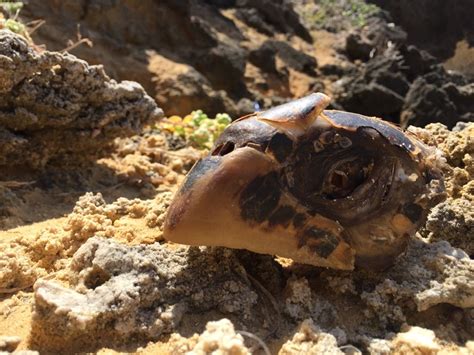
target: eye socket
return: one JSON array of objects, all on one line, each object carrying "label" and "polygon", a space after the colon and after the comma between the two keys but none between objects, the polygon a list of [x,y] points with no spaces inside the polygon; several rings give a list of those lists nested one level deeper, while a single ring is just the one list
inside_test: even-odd
[{"label": "eye socket", "polygon": [[346,161],[339,164],[327,174],[323,186],[322,192],[325,197],[331,199],[343,198],[348,196],[359,186],[366,180],[373,168],[373,161],[366,161],[355,159],[354,160]]},{"label": "eye socket", "polygon": [[223,156],[232,152],[235,148],[235,144],[232,142],[227,142],[215,148],[211,155],[216,156],[216,155]]}]

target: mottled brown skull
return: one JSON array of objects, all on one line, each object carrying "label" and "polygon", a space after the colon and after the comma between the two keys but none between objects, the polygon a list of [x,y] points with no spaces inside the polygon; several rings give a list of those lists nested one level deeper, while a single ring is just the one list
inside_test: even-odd
[{"label": "mottled brown skull", "polygon": [[355,264],[374,269],[384,268],[392,264],[397,256],[404,251],[408,240],[424,222],[430,208],[442,199],[444,190],[442,179],[431,149],[390,123],[357,114],[323,109],[330,103],[326,95],[318,93],[271,109],[240,118],[232,123],[220,137],[210,155],[197,163],[190,172],[169,209],[165,224],[165,238],[173,242],[194,245],[223,246],[288,257],[298,262],[341,269],[353,269]]}]

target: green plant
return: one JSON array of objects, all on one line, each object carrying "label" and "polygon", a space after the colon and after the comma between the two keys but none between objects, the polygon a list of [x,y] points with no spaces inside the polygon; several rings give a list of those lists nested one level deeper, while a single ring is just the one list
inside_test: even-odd
[{"label": "green plant", "polygon": [[4,22],[4,27],[8,29],[13,32],[20,34],[24,33],[26,30],[25,26],[21,23],[12,19],[9,19]]},{"label": "green plant", "polygon": [[22,8],[24,4],[22,2],[12,1],[0,1],[0,7],[1,7],[12,16],[19,12]]},{"label": "green plant", "polygon": [[346,9],[342,12],[343,16],[350,18],[353,25],[361,27],[365,25],[367,19],[378,11],[378,6],[371,4],[369,4],[362,0],[348,0],[347,2]]},{"label": "green plant", "polygon": [[370,4],[363,0],[318,0],[313,3],[298,6],[299,11],[304,21],[309,27],[318,29],[325,28],[332,18],[338,25],[338,26],[342,28],[348,25],[361,27],[365,25],[368,18],[377,13],[379,9],[376,5]]},{"label": "green plant", "polygon": [[215,118],[210,118],[201,110],[197,110],[182,118],[179,116],[170,116],[159,123],[157,128],[161,129],[180,137],[184,138],[188,144],[199,149],[209,149],[213,146],[215,141],[227,126],[231,123],[231,119],[229,115],[225,113],[218,113]]},{"label": "green plant", "polygon": [[7,18],[0,12],[0,29],[5,28],[11,31],[29,38],[28,33],[24,24],[20,22],[17,18],[19,13],[23,6],[23,2],[5,1],[0,1],[0,6],[6,14]]}]

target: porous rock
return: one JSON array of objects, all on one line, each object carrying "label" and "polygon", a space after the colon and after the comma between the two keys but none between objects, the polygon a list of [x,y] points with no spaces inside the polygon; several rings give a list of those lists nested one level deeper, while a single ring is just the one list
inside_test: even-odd
[{"label": "porous rock", "polygon": [[285,292],[286,313],[292,318],[301,320],[308,316],[310,312],[312,303],[313,303],[311,289],[307,279],[303,277],[299,278],[293,277],[288,279]]},{"label": "porous rock", "polygon": [[[406,302],[414,302],[417,311],[422,311],[439,304],[446,303],[463,308],[474,307],[474,262],[462,250],[453,248],[447,242],[427,243],[416,239],[411,241],[406,254],[401,258],[395,266],[386,273],[372,292],[365,292],[360,295],[373,310],[379,314],[381,319],[389,318],[400,321],[406,320],[407,313]],[[394,308],[394,303],[399,306]]]},{"label": "porous rock", "polygon": [[296,11],[294,10],[292,2],[281,0],[239,0],[236,4],[238,8],[236,12],[238,17],[262,33],[271,34],[275,32],[290,33],[298,36],[310,43],[313,41],[310,33],[302,23]]},{"label": "porous rock", "polygon": [[[412,321],[415,314],[434,308],[439,305],[448,304],[458,307],[467,320],[469,310],[474,304],[474,262],[462,250],[451,247],[446,241],[431,243],[415,237],[409,244],[405,255],[401,256],[393,267],[381,273],[372,273],[361,270],[350,273],[337,273],[331,270],[325,271],[318,280],[318,285],[326,285],[326,287],[313,288],[312,301],[322,299],[329,303],[330,307],[318,315],[313,313],[311,317],[325,330],[344,324],[343,329],[346,333],[349,341],[362,341],[357,337],[370,335],[373,339],[387,336],[387,329],[400,329],[403,324]],[[334,309],[334,315],[330,318],[324,319],[330,309]],[[345,307],[358,310],[350,313]],[[461,340],[468,335],[462,333]]]},{"label": "porous rock", "polygon": [[285,313],[294,321],[300,321],[306,318],[310,318],[326,326],[330,326],[335,324],[337,317],[337,306],[331,300],[314,293],[311,288],[306,277],[290,277],[287,282],[284,292],[285,306]]},{"label": "porous rock", "polygon": [[471,180],[469,188],[470,196],[462,196],[459,199],[449,198],[444,202],[434,207],[430,213],[426,225],[429,232],[429,236],[432,241],[441,240],[448,240],[454,245],[463,249],[470,255],[474,255],[474,201],[472,198],[474,191],[474,185]]},{"label": "porous rock", "polygon": [[36,50],[23,37],[3,29],[0,33],[0,93],[2,97],[0,104],[0,166],[23,165],[39,168],[54,159],[60,159],[70,164],[88,157],[97,157],[116,137],[130,135],[138,132],[144,123],[161,118],[162,112],[138,83],[127,81],[118,83],[107,76],[101,66],[92,66],[70,54]]},{"label": "porous rock", "polygon": [[405,354],[421,354],[425,355],[446,354],[451,354],[466,355],[472,353],[469,340],[464,347],[459,344],[448,343],[443,339],[441,335],[436,333],[432,330],[417,326],[411,326],[405,325],[398,334],[392,334],[386,339],[371,339],[367,350],[370,355],[385,355],[394,354],[398,355]]},{"label": "porous rock", "polygon": [[374,115],[388,119],[388,118],[397,119],[404,103],[404,97],[409,88],[409,84],[406,78],[402,73],[403,59],[399,51],[392,48],[388,48],[380,55],[374,57],[360,67],[357,71],[341,80],[336,86],[336,100],[345,110],[370,115]]},{"label": "porous rock", "polygon": [[16,336],[0,336],[0,352],[5,351],[14,351],[21,341],[21,338]]},{"label": "porous rock", "polygon": [[[216,309],[222,312],[239,314],[241,319],[249,319],[257,297],[245,280],[235,272],[240,267],[232,252],[222,249],[191,248],[182,246],[171,249],[157,243],[146,246],[127,247],[110,240],[94,237],[86,242],[74,255],[71,266],[71,281],[75,288],[69,289],[51,281],[37,281],[35,285],[35,299],[34,320],[40,341],[42,334],[59,336],[62,342],[70,344],[82,338],[95,339],[104,342],[104,334],[125,339],[135,336],[155,339],[164,333],[172,333],[185,312]],[[93,342],[88,345],[94,346]]]},{"label": "porous rock", "polygon": [[409,44],[406,31],[390,22],[390,18],[384,18],[385,15],[369,18],[367,26],[356,29],[347,35],[344,52],[349,59],[361,61],[354,73],[350,73],[335,83],[335,99],[345,110],[379,117],[399,123],[404,127],[411,125],[424,126],[431,122],[441,122],[451,128],[459,121],[474,121],[473,111],[474,93],[472,81],[466,76],[448,71],[427,52]]},{"label": "porous rock", "polygon": [[172,351],[173,354],[202,355],[210,354],[223,355],[250,355],[251,353],[247,347],[245,346],[243,337],[235,331],[234,326],[230,320],[223,318],[222,320],[207,322],[205,331],[199,335],[197,334],[187,340],[177,334],[173,334],[170,340]]},{"label": "porous rock", "polygon": [[460,122],[451,130],[441,123],[427,125],[424,129],[412,127],[408,128],[426,143],[437,147],[444,154],[447,163],[443,167],[446,187],[448,194],[447,200],[434,207],[428,216],[426,227],[421,233],[432,242],[443,240],[449,241],[451,245],[462,249],[470,255],[474,255],[474,131],[474,123],[466,123]]},{"label": "porous rock", "polygon": [[461,75],[448,73],[443,68],[439,67],[431,72],[416,79],[411,86],[406,96],[400,120],[403,126],[413,125],[422,127],[432,122],[439,122],[445,124],[449,128],[453,128],[458,121],[474,121],[474,117],[472,113],[474,110],[474,85]]},{"label": "porous rock", "polygon": [[435,333],[431,330],[426,329],[418,327],[410,327],[406,332],[400,333],[397,336],[392,342],[393,352],[401,354],[411,353],[432,354],[436,354],[440,349],[440,345],[436,343],[436,337]]},{"label": "porous rock", "polygon": [[[10,243],[0,243],[0,289],[21,289],[31,286],[38,278],[43,276],[48,272],[53,272],[64,268],[64,262],[71,257],[83,243],[93,236],[100,236],[106,238],[114,238],[124,243],[133,243],[150,244],[161,239],[165,211],[171,201],[172,192],[164,191],[156,195],[154,199],[146,200],[120,198],[108,205],[101,194],[87,193],[79,198],[64,224],[52,225],[23,239],[19,237]],[[129,221],[143,219],[144,224],[126,223]],[[150,229],[153,229],[153,233],[147,233]]]},{"label": "porous rock", "polygon": [[333,335],[323,332],[315,325],[311,319],[307,319],[302,322],[298,331],[294,334],[293,338],[285,343],[280,350],[279,355],[302,354],[328,354],[335,355],[344,354],[344,352],[338,348],[336,339]]}]

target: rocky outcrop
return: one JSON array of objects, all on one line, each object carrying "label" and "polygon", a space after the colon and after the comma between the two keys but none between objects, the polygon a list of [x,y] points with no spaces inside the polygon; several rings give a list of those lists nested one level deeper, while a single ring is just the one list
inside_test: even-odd
[{"label": "rocky outcrop", "polygon": [[424,126],[431,122],[440,122],[452,129],[459,120],[474,121],[473,109],[474,93],[472,80],[458,73],[447,72],[437,60],[425,51],[408,44],[406,32],[381,17],[370,18],[368,25],[347,35],[344,52],[350,60],[360,61],[355,67],[355,71],[344,76],[335,84],[336,101],[343,109],[384,118],[399,123],[404,127],[411,125]]},{"label": "rocky outcrop", "polygon": [[[242,0],[238,1],[229,1],[237,7],[236,13],[237,17],[259,31],[268,35],[271,35],[276,32],[296,35],[308,42],[312,44],[313,40],[311,35],[301,22],[299,16],[294,10],[291,2],[283,0]],[[220,2],[218,1],[213,1],[214,4]]]},{"label": "rocky outcrop", "polygon": [[442,0],[371,0],[369,1],[376,4],[389,12],[396,23],[403,27],[408,34],[408,38],[409,42],[429,51],[433,55],[442,59],[446,59],[453,55],[455,46],[458,41],[465,39],[470,43],[474,43],[474,22],[472,21],[473,3],[471,0],[459,0],[453,3]]},{"label": "rocky outcrop", "polygon": [[237,333],[231,321],[225,318],[221,319],[222,320],[207,322],[205,331],[201,335],[196,334],[188,340],[177,334],[173,334],[170,339],[171,346],[171,353],[179,355],[191,354],[202,355],[211,353],[216,354],[249,355],[253,353],[245,345],[243,336]]},{"label": "rocky outcrop", "polygon": [[0,34],[0,107],[0,166],[25,166],[40,168],[54,160],[59,160],[63,163],[72,164],[99,156],[114,138],[133,134],[139,132],[143,124],[161,118],[162,112],[138,83],[126,81],[119,83],[109,78],[101,66],[93,66],[69,54],[35,50],[24,38],[4,29]]},{"label": "rocky outcrop", "polygon": [[[313,281],[327,287],[311,288],[305,278],[287,280],[287,287],[283,290],[277,286],[277,291],[260,293],[261,285],[278,284],[279,274],[273,263],[264,257],[253,255],[251,269],[240,261],[239,251],[207,248],[173,247],[156,243],[151,245],[127,246],[108,239],[92,237],[73,256],[69,277],[72,288],[67,288],[53,281],[40,280],[35,283],[34,338],[37,344],[52,346],[51,351],[64,351],[79,344],[83,350],[108,345],[108,339],[156,339],[162,335],[178,330],[181,322],[195,314],[210,311],[230,317],[238,316],[239,327],[252,324],[263,316],[275,326],[290,325],[304,317],[312,320],[334,337],[314,329],[305,337],[292,340],[303,348],[337,348],[337,343],[345,344],[361,340],[361,336],[371,337],[383,333],[383,329],[398,329],[420,312],[448,303],[467,311],[459,311],[458,321],[463,322],[474,302],[473,263],[463,251],[453,248],[445,241],[431,244],[416,240],[411,242],[407,252],[391,270],[375,275],[358,272],[345,274],[335,271],[317,272]],[[348,304],[352,305],[351,317],[361,322],[346,322]],[[288,315],[283,317],[278,307],[282,303],[286,305]],[[260,305],[273,301],[272,315],[268,314],[268,307]],[[264,281],[254,281],[264,275],[268,275]],[[288,350],[297,345],[287,344]],[[458,336],[465,337],[468,330]]]},{"label": "rocky outcrop", "polygon": [[404,104],[404,98],[409,88],[409,83],[406,78],[401,72],[403,61],[399,53],[391,49],[387,49],[383,55],[377,56],[367,62],[355,75],[344,77],[337,88],[336,102],[346,110],[380,117],[397,121],[401,110]]},{"label": "rocky outcrop", "polygon": [[438,123],[429,125],[424,128],[411,127],[408,129],[428,144],[437,146],[445,155],[447,164],[443,167],[448,196],[447,200],[434,207],[430,213],[423,234],[432,241],[446,240],[456,247],[463,249],[472,257],[474,253],[474,211],[472,207],[474,202],[474,123],[459,122],[451,132],[445,126]]},{"label": "rocky outcrop", "polygon": [[410,125],[420,126],[421,127],[433,122],[439,122],[444,124],[451,128],[455,126],[458,121],[470,122],[474,122],[474,82],[470,82],[464,76],[453,74],[449,74],[440,67],[425,75],[418,77],[411,86],[409,91],[406,96],[400,119],[401,124],[406,127]]},{"label": "rocky outcrop", "polygon": [[[167,114],[185,114],[194,109],[203,109],[211,115],[224,111],[236,117],[254,110],[252,102],[263,99],[251,84],[247,84],[246,75],[248,59],[248,44],[253,41],[237,24],[238,22],[265,34],[265,39],[273,39],[277,33],[287,37],[295,36],[309,42],[313,41],[311,35],[301,23],[290,2],[284,1],[256,1],[252,0],[238,1],[192,0],[175,1],[129,0],[113,3],[102,0],[92,2],[83,0],[68,4],[51,0],[34,0],[27,3],[21,13],[25,19],[43,18],[47,21],[33,36],[37,43],[44,43],[51,49],[59,50],[66,47],[69,39],[75,40],[79,25],[81,34],[93,42],[93,47],[79,46],[72,52],[92,63],[102,63],[112,77],[122,80],[134,80],[141,83],[150,95],[154,96]],[[298,70],[314,73],[315,59],[295,49],[288,43],[275,41],[274,46]],[[171,62],[179,68],[164,73],[164,68],[168,68]],[[293,60],[294,53],[300,56]]]},{"label": "rocky outcrop", "polygon": [[67,289],[56,283],[48,281],[38,281],[35,285],[35,320],[38,339],[44,336],[58,336],[63,339],[57,344],[58,348],[86,339],[98,339],[89,343],[89,348],[104,342],[104,334],[125,339],[136,336],[148,339],[157,339],[160,335],[173,332],[181,321],[183,314],[197,310],[203,311],[211,309],[216,309],[226,313],[237,314],[244,319],[250,319],[258,297],[243,276],[234,271],[242,267],[230,250],[201,250],[184,246],[171,249],[159,244],[128,247],[106,239],[94,237],[88,240],[75,254],[71,266],[71,277],[76,289]]},{"label": "rocky outcrop", "polygon": [[[470,83],[466,78],[461,83],[443,70],[438,60],[425,51],[413,46],[411,27],[403,28],[393,24],[391,14],[398,19],[395,9],[389,13],[362,2],[325,5],[286,1],[224,0],[143,1],[129,0],[113,3],[103,0],[92,1],[80,0],[72,4],[48,0],[30,0],[20,14],[27,20],[42,18],[47,22],[32,35],[37,43],[44,43],[51,49],[59,50],[67,47],[68,40],[76,40],[78,29],[81,35],[90,39],[95,45],[91,48],[84,45],[74,48],[72,52],[92,63],[102,63],[111,77],[122,80],[134,80],[141,83],[168,115],[185,115],[195,109],[202,109],[210,115],[225,111],[235,118],[261,108],[272,106],[314,90],[335,93],[334,107],[365,114],[375,115],[405,125],[414,124],[421,125],[438,120],[453,128],[457,119],[472,120],[468,113],[472,111],[469,94],[464,87]],[[319,24],[316,29],[337,29],[338,37],[334,44],[336,51],[343,41],[343,49],[335,56],[333,64],[324,63],[324,67],[319,68],[315,57],[320,33],[312,31],[315,20]],[[424,1],[414,1],[412,6],[403,0],[401,7],[418,9]],[[341,19],[342,12],[349,14],[350,19]],[[436,85],[436,91],[425,86]],[[333,22],[344,22],[340,27]],[[308,12],[308,6],[317,10]]]}]

